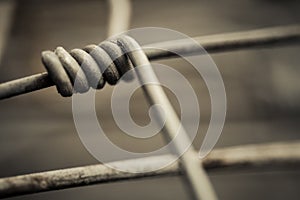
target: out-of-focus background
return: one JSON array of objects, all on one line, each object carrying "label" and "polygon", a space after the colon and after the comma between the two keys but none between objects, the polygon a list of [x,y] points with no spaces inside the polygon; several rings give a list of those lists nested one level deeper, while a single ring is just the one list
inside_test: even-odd
[{"label": "out-of-focus background", "polygon": [[[278,141],[289,141],[300,139],[300,90],[299,83],[300,67],[299,46],[284,47],[230,52],[211,55],[223,76],[228,100],[227,120],[217,147]],[[76,47],[82,47],[87,44],[100,42],[106,39],[108,20],[108,3],[103,0],[39,0],[13,1],[0,1],[0,81],[2,82],[44,71],[40,58],[40,52],[60,45],[69,50]],[[71,98],[63,98],[52,88],[0,101],[0,177],[5,177],[43,171],[99,163],[87,151],[80,141],[75,129],[72,115]],[[133,0],[131,28],[153,26],[175,29],[190,36],[206,35],[281,25],[300,23],[300,2],[296,0],[281,1],[261,0],[229,0],[223,1],[163,0],[157,1]],[[276,170],[264,170],[259,172],[249,171],[214,173],[209,174],[220,199],[273,199],[300,199],[300,171]],[[188,199],[181,177],[167,177],[90,186],[12,198],[13,199],[127,199]],[[130,150],[145,151],[155,147],[162,142],[160,137],[155,138],[146,144],[124,138],[112,120],[110,106],[110,97],[113,87],[107,86],[97,93],[97,103],[96,107],[100,121],[113,141]],[[189,79],[199,98],[201,110],[201,119],[199,133],[194,145],[198,148],[206,131],[210,115],[210,103],[207,89],[201,77],[196,76],[186,62],[179,59],[159,61],[173,67]],[[131,113],[138,124],[146,124],[149,120],[146,106],[141,91],[137,91],[132,99]]]}]

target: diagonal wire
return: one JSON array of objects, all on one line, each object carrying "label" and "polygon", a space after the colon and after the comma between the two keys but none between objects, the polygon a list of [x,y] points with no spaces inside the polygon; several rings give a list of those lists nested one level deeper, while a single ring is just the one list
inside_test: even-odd
[{"label": "diagonal wire", "polygon": [[188,183],[192,192],[193,197],[198,200],[216,200],[217,196],[209,179],[200,162],[200,167],[199,164],[198,156],[192,145],[192,141],[190,140],[175,111],[167,97],[155,74],[147,57],[141,48],[135,40],[127,36],[121,36],[120,42],[123,47],[123,51],[126,52],[135,67],[142,67],[142,69],[135,70],[147,100],[150,105],[159,105],[163,109],[163,113],[158,111],[157,113],[157,120],[161,121],[165,119],[165,122],[163,131],[166,142],[171,140],[175,143],[172,147],[179,158]]},{"label": "diagonal wire", "polygon": [[[158,80],[147,57],[144,52],[136,41],[130,37],[126,36],[121,36],[119,42],[123,48],[123,52],[126,52],[135,67],[146,66],[146,69],[141,71],[136,70],[137,75],[140,82],[146,98],[150,106],[153,105],[160,105],[164,110],[164,114],[159,112],[158,113],[157,120],[162,121],[165,115],[164,134],[166,143],[169,139],[178,141],[174,143],[174,148],[180,157],[180,161],[185,174],[186,179],[190,186],[192,194],[190,195],[197,200],[216,200],[217,197],[207,175],[202,166],[201,163],[199,167],[198,157],[187,134],[182,126],[178,117],[161,86],[160,85]],[[109,30],[108,32],[109,36],[116,34],[129,29],[130,22],[131,4],[131,0],[118,1],[120,0],[110,0],[110,11]],[[186,150],[181,147],[191,147]],[[176,138],[177,134],[181,136],[180,138]],[[181,157],[181,152],[186,152],[184,153]],[[155,84],[146,84],[150,82]]]}]

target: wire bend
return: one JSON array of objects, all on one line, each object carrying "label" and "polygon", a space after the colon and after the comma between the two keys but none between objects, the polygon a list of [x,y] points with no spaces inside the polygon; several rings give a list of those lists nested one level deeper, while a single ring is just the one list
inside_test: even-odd
[{"label": "wire bend", "polygon": [[[97,89],[102,89],[107,81],[110,85],[115,85],[125,73],[134,68],[133,67],[125,52],[120,47],[121,44],[116,41],[105,41],[97,45],[89,45],[82,49],[74,49],[68,52],[62,47],[58,47],[53,51],[45,51],[41,53],[43,63],[51,79],[56,86],[58,91],[62,96],[67,97],[71,96],[75,93],[83,93],[88,91],[90,87]],[[134,78],[132,74],[123,78],[125,81],[129,81]]]}]

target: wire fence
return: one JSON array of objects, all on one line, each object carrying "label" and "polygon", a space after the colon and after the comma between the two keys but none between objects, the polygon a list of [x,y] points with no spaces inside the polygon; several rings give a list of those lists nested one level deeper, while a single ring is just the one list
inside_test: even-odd
[{"label": "wire fence", "polygon": [[[16,196],[76,187],[94,184],[113,182],[151,177],[158,177],[184,174],[190,183],[195,199],[217,199],[206,175],[202,168],[209,171],[231,169],[254,169],[270,167],[275,167],[296,168],[300,166],[300,141],[294,142],[287,142],[231,147],[213,150],[205,159],[193,163],[194,149],[192,149],[183,155],[180,160],[164,168],[157,171],[153,171],[148,169],[155,169],[164,160],[174,155],[168,155],[130,160],[118,161],[119,164],[131,166],[141,173],[131,173],[118,171],[101,164],[36,173],[5,178],[0,178],[0,198]],[[209,53],[218,53],[237,50],[247,49],[275,47],[285,45],[294,45],[300,43],[300,25],[269,28],[239,32],[197,37],[192,38],[197,42]],[[177,52],[183,55],[193,55],[206,53],[203,49],[198,46],[192,46],[184,40],[179,40],[175,41],[168,41],[150,45],[158,48],[154,49],[141,48],[145,50],[134,54],[129,54],[130,60],[134,65],[150,64],[148,60],[152,60],[173,58],[179,56],[171,52]],[[0,84],[0,99],[4,99],[38,90],[52,86],[56,84],[46,71],[43,73],[37,74]],[[126,3],[124,5],[128,11],[123,13],[118,12],[122,7],[113,7],[117,2],[112,0],[111,21],[109,31],[110,35],[128,28],[129,24],[129,20],[124,25],[117,20],[123,16],[127,19],[130,18],[130,5]],[[160,88],[144,87],[147,98],[150,104],[155,103],[159,104],[162,102],[155,95],[164,96],[163,92]],[[173,126],[178,120],[171,109],[169,113],[172,120],[169,126]],[[125,48],[131,48],[135,41],[125,39],[123,44]],[[175,133],[170,130],[165,134],[166,138],[173,138]],[[152,76],[155,80],[155,74],[150,71],[146,76]],[[140,74],[139,78],[142,82],[145,76]]]}]

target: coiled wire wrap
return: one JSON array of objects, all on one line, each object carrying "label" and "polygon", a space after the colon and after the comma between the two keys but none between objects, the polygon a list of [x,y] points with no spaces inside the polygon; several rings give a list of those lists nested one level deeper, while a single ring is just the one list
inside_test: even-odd
[{"label": "coiled wire wrap", "polygon": [[[64,97],[68,97],[75,93],[83,93],[88,91],[90,87],[97,89],[103,88],[106,82],[112,85],[116,84],[124,74],[133,68],[132,64],[125,53],[118,44],[117,39],[115,40],[105,41],[98,45],[89,45],[82,49],[74,49],[68,52],[62,47],[58,47],[53,51],[43,51],[41,55],[42,57],[42,61],[51,79],[56,86],[59,93]],[[124,80],[128,81],[133,78],[133,74],[128,74]]]}]

